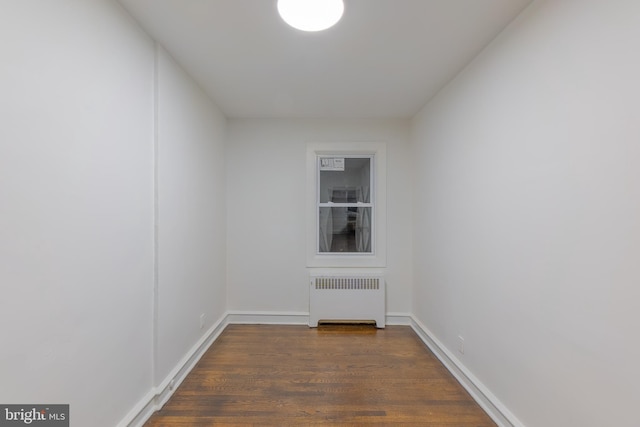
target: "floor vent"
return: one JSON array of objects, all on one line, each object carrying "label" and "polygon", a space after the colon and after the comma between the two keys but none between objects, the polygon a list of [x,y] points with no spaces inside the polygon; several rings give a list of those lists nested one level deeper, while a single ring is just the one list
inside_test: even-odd
[{"label": "floor vent", "polygon": [[309,326],[316,328],[319,322],[358,322],[375,321],[377,328],[384,328],[386,315],[385,302],[385,281],[383,276],[325,276],[311,275],[310,280],[310,307]]}]

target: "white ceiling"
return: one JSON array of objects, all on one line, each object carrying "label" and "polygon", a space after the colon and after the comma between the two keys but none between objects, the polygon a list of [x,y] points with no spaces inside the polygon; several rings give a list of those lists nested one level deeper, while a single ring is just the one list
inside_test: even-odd
[{"label": "white ceiling", "polygon": [[119,0],[153,38],[160,42],[203,88],[229,118],[311,117],[322,118],[411,118],[442,87],[451,79],[519,13],[529,4],[531,0],[346,0],[344,17],[334,28],[318,33],[305,33],[287,26],[277,14],[276,0]]}]

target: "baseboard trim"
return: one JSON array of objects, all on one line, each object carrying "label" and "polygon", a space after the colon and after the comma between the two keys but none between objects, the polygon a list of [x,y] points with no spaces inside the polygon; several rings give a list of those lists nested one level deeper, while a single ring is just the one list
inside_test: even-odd
[{"label": "baseboard trim", "polygon": [[294,325],[308,325],[309,316],[308,312],[265,312],[237,311],[229,311],[227,314],[227,323],[232,324],[271,324]]},{"label": "baseboard trim", "polygon": [[386,325],[392,325],[411,326],[411,314],[407,313],[394,313],[390,312],[386,314]]},{"label": "baseboard trim", "polygon": [[506,407],[486,386],[465,367],[463,363],[454,356],[435,336],[431,331],[412,315],[410,318],[410,325],[424,343],[436,356],[457,380],[470,394],[473,398],[492,419],[499,427],[526,427]]},{"label": "baseboard trim", "polygon": [[[227,315],[227,324],[259,324],[302,325],[308,325],[309,319],[309,312],[261,312],[239,311],[230,311]],[[386,313],[386,325],[411,325],[411,315],[408,313]]]},{"label": "baseboard trim", "polygon": [[168,400],[177,388],[190,372],[196,364],[217,338],[227,325],[227,321],[228,315],[225,313],[190,350],[163,381],[160,385],[156,387],[156,402],[159,410]]},{"label": "baseboard trim", "polygon": [[121,421],[117,426],[120,427],[142,427],[146,421],[168,401],[175,391],[186,377],[228,324],[228,313],[225,313],[203,336],[187,353],[169,374],[165,378],[160,385],[155,387],[142,399],[138,403]]},{"label": "baseboard trim", "polygon": [[154,403],[155,393],[154,388],[147,393],[117,425],[117,427],[141,427],[153,414],[157,410]]}]

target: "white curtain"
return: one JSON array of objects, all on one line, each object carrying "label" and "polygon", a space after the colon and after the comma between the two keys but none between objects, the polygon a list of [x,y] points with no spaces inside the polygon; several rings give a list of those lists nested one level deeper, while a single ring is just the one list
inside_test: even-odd
[{"label": "white curtain", "polygon": [[[331,248],[333,239],[333,214],[331,208],[319,208],[319,252],[331,252]],[[330,187],[328,190],[329,194],[329,199],[327,200],[332,200],[332,193],[333,191]]]},{"label": "white curtain", "polygon": [[[371,208],[358,208],[356,219],[356,248],[357,252],[371,252]],[[357,189],[358,202],[364,202],[369,201],[369,186],[362,186]]]}]

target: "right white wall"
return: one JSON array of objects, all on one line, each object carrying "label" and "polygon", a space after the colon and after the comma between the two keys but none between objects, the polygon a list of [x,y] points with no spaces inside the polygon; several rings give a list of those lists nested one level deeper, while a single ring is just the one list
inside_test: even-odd
[{"label": "right white wall", "polygon": [[[640,2],[633,0],[536,1],[476,60],[412,120],[414,187],[414,284],[413,314],[447,349],[515,415],[511,422],[532,426],[638,426],[636,408],[640,398],[640,334],[640,168]],[[459,336],[464,337],[464,354],[458,352]]]}]

